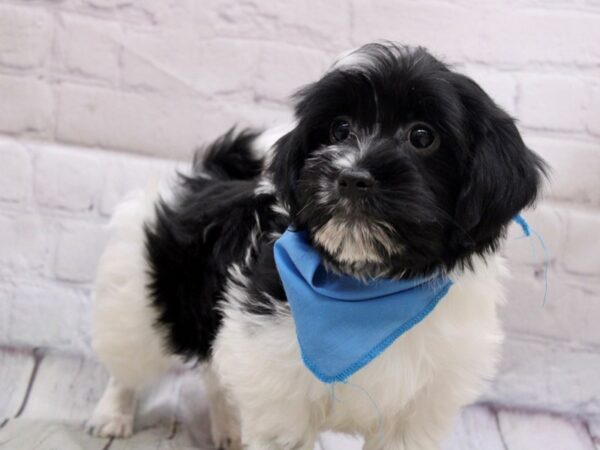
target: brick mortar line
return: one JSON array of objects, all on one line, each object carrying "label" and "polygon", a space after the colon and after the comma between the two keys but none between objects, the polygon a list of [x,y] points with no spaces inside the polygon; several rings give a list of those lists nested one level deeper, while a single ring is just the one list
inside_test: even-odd
[{"label": "brick mortar line", "polygon": [[507,340],[517,341],[523,343],[542,344],[542,345],[546,344],[554,345],[565,348],[572,352],[583,353],[600,356],[600,343],[596,344],[587,342],[581,342],[569,340],[565,338],[558,338],[554,336],[544,335],[536,333],[524,332],[516,330],[512,330],[508,327],[504,327],[507,333]]},{"label": "brick mortar line", "polygon": [[[9,143],[14,142],[18,143],[26,147],[30,150],[39,151],[39,147],[56,147],[60,150],[64,150],[70,152],[76,152],[79,154],[91,154],[109,157],[114,161],[122,162],[126,162],[143,159],[155,163],[175,164],[188,162],[188,159],[184,159],[170,158],[163,155],[156,155],[130,150],[121,150],[116,148],[95,146],[90,146],[57,140],[38,139],[21,133],[11,133],[0,130],[0,141]],[[190,153],[190,160],[193,153]],[[208,139],[205,144],[210,142]]]},{"label": "brick mortar line", "polygon": [[[63,141],[59,139],[54,140],[36,139],[21,133],[11,133],[3,131],[0,134],[0,141],[19,143],[34,150],[38,147],[48,146],[52,147],[56,146],[61,150],[79,152],[83,151],[89,154],[99,155],[112,158],[116,161],[126,162],[136,160],[145,160],[153,163],[178,164],[185,163],[191,160],[192,151],[188,157],[178,156],[180,158],[146,153],[142,150],[123,149],[95,146],[89,146]],[[534,140],[557,139],[571,142],[576,137],[576,143],[585,145],[596,146],[600,152],[600,135],[580,130],[571,131],[532,127],[518,121],[518,125],[527,140]],[[208,139],[195,147],[200,148],[209,143]]]}]

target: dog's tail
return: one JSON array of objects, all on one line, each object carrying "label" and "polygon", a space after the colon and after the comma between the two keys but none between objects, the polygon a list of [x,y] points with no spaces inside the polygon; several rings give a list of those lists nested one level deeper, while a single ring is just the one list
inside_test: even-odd
[{"label": "dog's tail", "polygon": [[232,128],[207,147],[197,151],[194,157],[193,168],[194,172],[208,174],[211,178],[223,180],[250,180],[257,177],[261,174],[264,164],[263,157],[255,148],[255,142],[260,135],[258,131],[247,129],[239,131]]}]

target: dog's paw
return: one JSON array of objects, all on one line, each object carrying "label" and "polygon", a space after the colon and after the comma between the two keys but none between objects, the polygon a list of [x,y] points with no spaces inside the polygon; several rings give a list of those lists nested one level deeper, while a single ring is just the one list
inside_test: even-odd
[{"label": "dog's paw", "polygon": [[131,436],[133,431],[133,416],[116,414],[112,415],[98,414],[100,415],[94,415],[87,423],[86,428],[91,435],[104,438],[126,438]]},{"label": "dog's paw", "polygon": [[243,448],[239,431],[239,427],[228,423],[212,424],[211,429],[212,439],[214,447],[218,450],[242,450]]},{"label": "dog's paw", "polygon": [[217,441],[214,441],[214,445],[217,450],[242,450],[243,448],[239,437],[225,437]]},{"label": "dog's paw", "polygon": [[231,414],[231,410],[227,409],[225,410],[219,410],[219,414],[213,415],[211,419],[211,435],[214,447],[218,450],[242,450],[243,448],[241,441],[241,431],[239,423]]}]

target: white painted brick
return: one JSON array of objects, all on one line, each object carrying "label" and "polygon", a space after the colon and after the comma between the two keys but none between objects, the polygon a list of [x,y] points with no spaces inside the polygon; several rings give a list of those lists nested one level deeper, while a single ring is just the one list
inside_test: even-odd
[{"label": "white painted brick", "polygon": [[[569,215],[569,209],[549,202],[544,202],[535,208],[526,210],[521,213],[532,229],[542,237],[549,251],[550,264],[552,264],[562,260],[567,250],[566,245],[567,235],[569,231],[568,225]],[[503,254],[512,261],[521,264],[532,266],[536,269],[542,268],[544,261],[544,253],[540,244],[535,237],[525,238],[521,227],[514,222],[509,228],[508,236],[504,243]]]},{"label": "white painted brick", "polygon": [[124,21],[147,25],[159,29],[171,28],[180,30],[184,28],[195,29],[197,38],[215,37],[211,27],[216,17],[214,13],[215,0],[207,0],[200,2],[187,0],[183,1],[171,2],[163,0],[146,0],[142,2],[135,0],[115,0],[118,15]]},{"label": "white painted brick", "polygon": [[586,123],[588,130],[592,133],[596,135],[600,135],[600,84],[596,84],[591,86],[589,90],[589,102],[586,113]]},{"label": "white painted brick", "polygon": [[424,1],[415,2],[403,1],[373,0],[354,0],[354,16],[353,41],[355,45],[361,45],[368,42],[382,39],[386,39],[410,45],[419,45],[427,47],[431,52],[450,61],[464,61],[476,45],[480,45],[483,31],[481,25],[481,18],[475,9],[456,6],[450,3],[432,3]]},{"label": "white painted brick", "polygon": [[29,197],[31,191],[32,169],[31,159],[26,147],[19,143],[8,141],[0,142],[0,200],[15,202],[22,202]]},{"label": "white painted brick", "polygon": [[211,18],[213,32],[220,36],[226,36],[246,38],[257,38],[267,40],[272,40],[277,34],[278,24],[274,15],[266,12],[265,9],[272,9],[275,2],[263,2],[259,6],[256,1],[243,2],[229,1],[217,1],[211,3],[211,7],[203,9],[202,13],[197,15],[205,15]]},{"label": "white painted brick", "polygon": [[[210,101],[200,98],[169,96],[151,93],[125,93],[114,90],[68,85],[63,85],[59,90],[59,103],[57,135],[59,139],[73,143],[133,151],[172,158],[179,157],[188,160],[196,147],[218,136],[237,123],[244,125],[255,117],[242,114],[243,105]],[[253,107],[253,114],[260,116],[261,110]]]},{"label": "white painted brick", "polygon": [[325,2],[318,0],[314,0],[286,2],[268,2],[257,0],[251,0],[247,2],[215,2],[214,8],[217,13],[213,21],[213,26],[218,34],[222,35],[265,40],[272,42],[285,42],[292,44],[317,48],[327,48],[336,52],[343,51],[351,46],[351,29],[352,13],[347,0],[333,0]]},{"label": "white painted brick", "polygon": [[[200,140],[195,141],[205,144],[223,133],[234,125],[239,128],[246,127],[251,127],[259,129],[263,129],[273,126],[290,123],[292,116],[291,110],[288,107],[259,100],[240,101],[232,100],[233,101],[221,102],[216,105],[218,109],[207,111],[196,123],[196,127],[202,127]],[[189,156],[184,159],[189,161]]]},{"label": "white painted brick", "polygon": [[223,111],[232,118],[232,122],[240,126],[249,126],[260,129],[264,129],[274,126],[280,126],[283,124],[289,124],[293,119],[293,112],[289,106],[265,101],[260,100],[252,102],[229,102],[223,106]]},{"label": "white painted brick", "polygon": [[272,44],[262,50],[259,65],[258,77],[255,90],[260,97],[283,101],[287,101],[293,93],[306,84],[316,81],[331,63],[331,59],[322,52],[291,47],[287,45]]},{"label": "white painted brick", "polygon": [[8,298],[3,299],[9,306],[8,342],[14,345],[41,347],[48,347],[75,352],[90,353],[89,334],[91,327],[91,304],[90,295],[83,290],[52,284],[35,285],[21,284],[10,291]]},{"label": "white painted brick", "polygon": [[9,315],[9,311],[10,311],[8,302],[4,299],[7,299],[10,291],[7,286],[0,285],[0,297],[3,301],[0,301],[0,343],[6,344],[9,342],[8,337]]},{"label": "white painted brick", "polygon": [[[123,64],[123,82],[134,87],[155,87],[162,89],[173,87],[169,90],[185,92],[189,97],[198,94],[209,96],[217,94],[227,94],[252,87],[255,81],[257,72],[257,63],[260,53],[260,46],[253,42],[249,42],[239,39],[220,39],[205,41],[197,41],[192,31],[186,32],[167,30],[162,33],[127,33],[124,43]],[[174,48],[187,48],[186,52],[173,51]]]},{"label": "white painted brick", "polygon": [[58,236],[58,247],[56,252],[55,273],[59,279],[76,282],[89,282],[93,281],[100,256],[108,238],[108,231],[102,224],[98,224],[75,222],[64,224]]},{"label": "white painted brick", "polygon": [[96,78],[113,82],[118,79],[119,71],[120,28],[117,23],[106,22],[105,20],[93,19],[64,13],[57,35],[57,41],[58,63],[61,67],[61,72],[83,77]]},{"label": "white painted brick", "polygon": [[83,3],[97,9],[104,9],[111,10],[115,8],[117,1],[118,0],[83,0]]},{"label": "white painted brick", "polygon": [[[119,19],[117,12],[117,3],[120,3],[120,0],[60,0],[59,4],[53,8],[62,14],[62,12],[75,13],[84,16],[100,18],[110,21],[118,21]],[[43,0],[46,4],[49,2]]]},{"label": "white painted brick", "polygon": [[101,201],[100,208],[101,213],[105,215],[110,215],[121,199],[129,192],[136,189],[152,189],[159,184],[161,180],[173,178],[175,170],[175,163],[171,161],[147,158],[119,157],[121,158],[113,158],[107,168],[107,177]]},{"label": "white painted brick", "polygon": [[[123,83],[126,88],[136,90],[169,92],[170,94],[195,95],[198,89],[194,80],[190,80],[178,73],[160,64],[160,56],[154,56],[159,46],[163,45],[164,39],[160,39],[155,33],[149,33],[133,37],[128,33],[122,53],[122,66],[121,70]],[[149,45],[152,49],[150,54],[146,51],[135,48]],[[135,41],[150,40],[153,44],[142,44]]]},{"label": "white painted brick", "polygon": [[101,192],[105,168],[102,163],[95,155],[87,154],[83,151],[68,150],[57,146],[48,145],[35,149],[35,164],[34,187],[35,196],[39,204],[48,207],[80,212],[91,211]]},{"label": "white painted brick", "polygon": [[545,75],[538,74],[522,76],[519,83],[520,96],[517,106],[517,116],[524,125],[536,128],[562,130],[582,130],[584,126],[583,117],[583,105],[587,97],[586,86],[584,82],[573,77],[554,75]]},{"label": "white painted brick", "polygon": [[0,131],[11,133],[24,133],[49,137],[54,120],[53,113],[53,106],[54,102],[51,89],[48,84],[38,80],[19,76],[0,75],[0,91],[2,98],[0,105]]},{"label": "white painted brick", "polygon": [[526,133],[525,141],[529,147],[543,157],[550,167],[549,179],[544,190],[544,198],[600,206],[600,140],[594,143],[579,141],[573,138],[541,138]]},{"label": "white painted brick", "polygon": [[200,136],[194,132],[190,118],[184,111],[189,103],[188,99],[177,103],[161,96],[124,93],[107,89],[103,90],[63,84],[59,91],[59,103],[57,136],[61,139],[70,142],[87,145],[139,151],[151,154],[158,153],[176,155],[191,153],[193,136]]},{"label": "white painted brick", "polygon": [[353,30],[353,39],[356,44],[383,38],[430,47],[434,52],[444,54],[452,60],[462,60],[495,63],[502,66],[516,67],[539,62],[550,62],[558,64],[581,64],[592,66],[600,62],[600,29],[597,15],[565,10],[550,12],[542,8],[519,10],[510,4],[503,5],[496,3],[490,9],[469,3],[462,5],[429,1],[418,2],[378,0],[355,0],[355,26]]},{"label": "white painted brick", "polygon": [[15,273],[21,273],[25,271],[32,273],[37,272],[44,267],[49,249],[49,243],[54,233],[45,219],[41,216],[29,214],[21,214],[16,216],[0,216],[0,273],[5,272],[9,278]]},{"label": "white painted brick", "polygon": [[566,270],[572,273],[586,275],[600,276],[600,252],[598,248],[598,241],[596,238],[600,229],[600,214],[596,211],[587,211],[571,210],[568,219],[569,232],[567,236],[565,257],[562,261]]},{"label": "white painted brick", "polygon": [[301,2],[261,2],[257,0],[256,4],[260,5],[261,13],[268,15],[272,14],[277,18],[278,32],[275,42],[283,40],[304,45],[310,44],[313,48],[331,48],[336,52],[343,51],[351,47],[351,37],[352,15],[346,0],[333,0],[326,2],[319,0],[309,0]]},{"label": "white painted brick", "polygon": [[520,11],[509,5],[503,9],[495,7],[492,14],[487,14],[483,19],[479,16],[483,30],[482,41],[474,47],[477,59],[507,66],[516,66],[534,63],[577,64],[592,66],[600,62],[600,21],[597,15],[574,11],[570,5],[563,9],[551,12],[546,9],[545,4],[539,8],[532,8]]},{"label": "white painted brick", "polygon": [[0,5],[0,64],[23,69],[41,66],[48,59],[52,35],[52,24],[48,12],[41,8],[26,8],[13,5]]},{"label": "white painted brick", "polygon": [[559,270],[551,269],[548,274],[548,294],[544,304],[544,281],[542,271],[521,265],[511,264],[512,277],[506,285],[508,302],[502,310],[502,315],[506,328],[510,333],[521,336],[526,335],[548,340],[557,339],[582,345],[600,347],[597,318],[600,317],[600,280],[589,281],[584,285]]},{"label": "white painted brick", "polygon": [[467,67],[464,71],[465,74],[473,78],[499,106],[506,110],[509,114],[514,115],[516,111],[516,105],[517,83],[514,75],[510,74],[487,71]]},{"label": "white painted brick", "polygon": [[129,21],[145,23],[149,23],[155,25],[160,21],[161,14],[169,13],[171,8],[163,0],[149,0],[144,2],[126,1],[119,2],[119,12],[120,16]]},{"label": "white painted brick", "polygon": [[[532,407],[563,413],[586,415],[600,414],[600,392],[598,388],[598,373],[600,373],[600,354],[592,349],[585,349],[554,341],[530,338],[521,338],[509,336],[504,345],[499,373],[481,400],[521,407]],[[530,319],[536,321],[535,316]]]}]

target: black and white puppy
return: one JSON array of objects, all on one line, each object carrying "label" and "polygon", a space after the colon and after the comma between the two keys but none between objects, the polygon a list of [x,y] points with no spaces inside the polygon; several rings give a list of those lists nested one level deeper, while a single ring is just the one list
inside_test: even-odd
[{"label": "black and white puppy", "polygon": [[[366,450],[436,450],[460,407],[474,400],[494,371],[503,335],[495,310],[504,300],[502,279],[507,272],[497,251],[511,218],[537,199],[545,164],[525,146],[512,119],[472,80],[453,71],[422,48],[407,48],[387,43],[366,45],[339,60],[321,79],[297,93],[296,121],[291,130],[275,138],[272,133],[229,132],[196,158],[192,170],[164,191],[131,194],[118,209],[111,224],[115,232],[101,260],[97,280],[93,345],[112,378],[89,424],[98,436],[127,436],[132,433],[136,390],[154,380],[167,369],[173,356],[201,360],[209,393],[213,436],[216,448],[259,450],[313,450],[318,432],[327,429],[364,435]],[[422,276],[442,271],[455,281],[448,294],[428,317],[350,379],[351,383],[336,385],[334,397],[329,387],[316,379],[302,363],[290,310],[274,263],[273,244],[289,225],[307,230],[312,244],[322,254],[328,270],[365,279],[376,277],[399,278]]]}]

